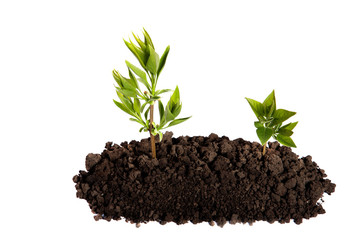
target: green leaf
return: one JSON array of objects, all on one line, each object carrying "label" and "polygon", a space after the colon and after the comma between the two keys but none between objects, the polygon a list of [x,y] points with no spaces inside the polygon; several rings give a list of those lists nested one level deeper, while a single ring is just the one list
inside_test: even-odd
[{"label": "green leaf", "polygon": [[263,103],[265,106],[269,106],[273,104],[275,100],[275,94],[274,89],[267,97],[264,101]]},{"label": "green leaf", "polygon": [[178,86],[177,85],[170,99],[174,105],[175,104],[176,104],[180,102],[180,95]]},{"label": "green leaf", "polygon": [[130,110],[132,111],[133,109],[133,104],[131,99],[127,97],[125,97],[120,91],[119,93],[119,89],[118,88],[117,94],[122,103]]},{"label": "green leaf", "polygon": [[158,104],[158,106],[160,118],[160,122],[163,122],[164,118],[164,107],[161,101],[159,99]]},{"label": "green leaf", "polygon": [[181,123],[189,119],[190,117],[191,119],[191,116],[189,117],[176,119],[169,123],[169,125],[167,127],[173,126]]},{"label": "green leaf", "polygon": [[147,128],[145,127],[141,127],[139,131],[140,132],[145,131],[143,132],[147,131]]},{"label": "green leaf", "polygon": [[136,92],[136,87],[137,85],[135,81],[134,83],[134,80],[123,77],[122,75],[117,72],[115,72],[114,77],[118,84],[120,88],[120,89],[124,89],[129,90]]},{"label": "green leaf", "polygon": [[283,134],[278,134],[277,137],[277,141],[278,141],[282,144],[289,147],[296,147],[296,146],[292,139],[290,138],[292,137],[281,135]]},{"label": "green leaf", "polygon": [[153,74],[157,74],[157,72],[159,64],[159,57],[157,53],[155,51],[153,47],[149,46],[150,55],[148,59],[146,64],[146,68]]},{"label": "green leaf", "polygon": [[135,39],[139,45],[143,52],[144,51],[145,53],[146,49],[146,46],[144,42],[143,41],[142,42],[140,38],[133,33],[132,33]]},{"label": "green leaf", "polygon": [[113,77],[119,86],[119,87],[123,87],[122,81],[119,73],[117,72],[119,71],[114,70],[112,71]]},{"label": "green leaf", "polygon": [[284,136],[288,136],[288,137],[292,135],[293,133],[293,131],[287,129],[281,128],[280,128],[278,132],[280,134]]},{"label": "green leaf", "polygon": [[123,111],[127,113],[132,116],[136,117],[136,115],[123,104],[115,100],[113,100],[116,105]]},{"label": "green leaf", "polygon": [[180,113],[182,108],[182,104],[176,104],[172,111],[173,116],[176,118]]},{"label": "green leaf", "polygon": [[136,122],[144,126],[145,126],[143,122],[141,120],[133,118],[128,119],[135,122]]},{"label": "green leaf", "polygon": [[141,78],[145,80],[147,79],[146,74],[145,72],[137,67],[128,61],[126,59],[125,62],[128,67],[129,68],[137,75]]},{"label": "green leaf", "polygon": [[166,61],[170,48],[170,46],[167,46],[167,47],[164,52],[160,59],[159,66],[157,74],[159,76],[161,72],[165,65]]},{"label": "green leaf", "polygon": [[130,78],[129,84],[130,83],[134,89],[139,89],[138,83],[137,80],[131,71],[130,68],[128,70]]},{"label": "green leaf", "polygon": [[271,137],[273,133],[272,129],[263,127],[259,127],[256,131],[257,134],[260,140],[262,145],[264,145]]},{"label": "green leaf", "polygon": [[256,128],[263,127],[263,123],[262,125],[260,121],[255,121],[254,124]]},{"label": "green leaf", "polygon": [[172,91],[171,89],[164,89],[162,90],[157,90],[155,93],[156,96],[164,93]]},{"label": "green leaf", "polygon": [[144,114],[146,121],[148,118],[148,114],[150,109],[150,105],[145,112]]},{"label": "green leaf", "polygon": [[134,91],[136,91],[136,89],[137,83],[135,82],[131,79],[126,78],[119,73],[115,70],[113,72],[113,76],[116,81],[121,89],[126,89]]},{"label": "green leaf", "polygon": [[150,90],[150,86],[148,82],[147,83],[147,78],[146,73],[129,62],[127,61],[125,61],[127,66],[138,76],[140,77],[139,81],[145,85],[148,89],[149,90]]},{"label": "green leaf", "polygon": [[175,119],[175,118],[170,110],[169,105],[168,103],[165,110],[165,121],[168,122]]},{"label": "green leaf", "polygon": [[130,43],[125,40],[124,39],[125,44],[134,55],[137,59],[143,68],[146,69],[146,65],[145,64],[146,60],[146,56],[145,53],[138,48],[130,41]]},{"label": "green leaf", "polygon": [[246,98],[246,99],[250,105],[253,111],[258,119],[261,120],[264,115],[264,105],[261,103],[255,100],[248,98]]},{"label": "green leaf", "polygon": [[155,48],[152,41],[150,36],[145,29],[146,28],[143,28],[143,32],[145,39],[145,44],[150,44],[150,45],[154,50]]},{"label": "green leaf", "polygon": [[166,106],[165,111],[165,121],[168,122],[175,119],[179,114],[181,111],[182,105],[180,102],[180,95],[178,87],[176,87],[176,88],[169,100]]},{"label": "green leaf", "polygon": [[266,117],[271,117],[275,111],[276,109],[276,103],[275,94],[274,89],[264,101],[263,103],[264,107],[264,113]]},{"label": "green leaf", "polygon": [[289,123],[287,124],[280,128],[282,129],[293,130],[298,123],[298,120],[297,122],[291,123]]},{"label": "green leaf", "polygon": [[137,98],[137,95],[136,91],[125,89],[118,89],[118,91],[122,94],[127,97],[130,97]]},{"label": "green leaf", "polygon": [[134,111],[140,115],[140,110],[141,106],[139,105],[141,105],[139,99],[135,98],[134,101],[134,106],[133,104],[134,110]]},{"label": "green leaf", "polygon": [[272,126],[276,125],[285,121],[289,118],[295,115],[296,113],[297,112],[293,112],[286,110],[282,109],[278,109],[274,112],[273,117],[274,119],[269,126],[271,127]]},{"label": "green leaf", "polygon": [[163,133],[159,131],[158,133],[159,135],[159,142],[161,142],[163,138]]}]

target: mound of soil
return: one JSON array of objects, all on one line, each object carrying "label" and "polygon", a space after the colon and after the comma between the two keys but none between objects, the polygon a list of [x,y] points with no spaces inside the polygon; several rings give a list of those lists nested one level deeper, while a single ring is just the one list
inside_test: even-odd
[{"label": "mound of soil", "polygon": [[157,221],[161,223],[174,222],[178,224],[208,222],[213,226],[215,222],[222,227],[226,222],[235,223],[252,223],[259,220],[286,223],[293,219],[298,225],[304,220],[326,212],[321,205],[323,193],[330,194],[335,191],[335,184],[326,178],[324,170],[320,169],[310,156],[299,158],[290,148],[281,146],[276,142],[270,143],[265,156],[262,156],[262,146],[256,142],[251,142],[240,139],[230,140],[226,137],[218,137],[215,133],[206,138],[201,136],[172,138],[172,132],[166,132],[163,141],[157,144],[157,159],[151,159],[150,140],[144,139],[140,141],[122,142],[121,146],[108,142],[102,154],[89,154],[86,158],[86,171],[81,171],[72,179],[76,184],[76,196],[87,201],[96,219],[117,220],[124,219],[138,225],[150,221]]}]

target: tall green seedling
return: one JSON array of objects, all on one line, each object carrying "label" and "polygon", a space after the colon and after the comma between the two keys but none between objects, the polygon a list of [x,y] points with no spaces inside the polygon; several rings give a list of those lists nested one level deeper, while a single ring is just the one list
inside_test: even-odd
[{"label": "tall green seedling", "polygon": [[[149,132],[150,134],[152,157],[156,159],[155,136],[158,135],[161,142],[163,134],[160,130],[176,125],[185,121],[191,117],[181,118],[177,118],[180,113],[182,108],[182,104],[180,100],[180,93],[177,86],[165,107],[161,101],[161,94],[171,91],[171,89],[156,89],[159,77],[165,65],[170,48],[168,45],[161,57],[156,53],[152,40],[145,29],[143,31],[143,40],[133,33],[136,44],[130,40],[128,41],[124,40],[125,44],[137,59],[141,67],[138,67],[128,61],[125,61],[128,71],[129,78],[125,77],[115,70],[113,70],[113,76],[117,84],[115,87],[117,95],[120,101],[113,100],[116,105],[123,111],[131,116],[130,120],[141,124],[140,132]],[[159,118],[159,122],[157,125],[154,120],[154,104],[158,102]],[[141,87],[145,88],[144,92]]]},{"label": "tall green seedling", "polygon": [[269,95],[262,103],[252,99],[246,98],[256,116],[258,121],[253,122],[256,128],[256,132],[263,147],[263,155],[265,155],[267,141],[272,137],[283,145],[291,147],[296,147],[296,146],[291,137],[294,129],[298,122],[294,122],[283,125],[285,121],[297,113],[283,109],[277,109],[276,104],[275,91],[273,90]]}]

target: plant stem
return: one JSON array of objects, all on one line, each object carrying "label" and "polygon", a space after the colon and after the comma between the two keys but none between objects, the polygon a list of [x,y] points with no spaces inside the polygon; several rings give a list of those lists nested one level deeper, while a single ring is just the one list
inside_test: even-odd
[{"label": "plant stem", "polygon": [[266,147],[267,141],[263,146],[263,157],[265,155],[266,151]]},{"label": "plant stem", "polygon": [[155,142],[155,138],[151,132],[152,132],[153,124],[152,125],[153,121],[153,116],[154,108],[154,104],[151,104],[150,107],[150,125],[149,129],[151,145],[152,156],[155,160],[156,158],[156,153]]}]

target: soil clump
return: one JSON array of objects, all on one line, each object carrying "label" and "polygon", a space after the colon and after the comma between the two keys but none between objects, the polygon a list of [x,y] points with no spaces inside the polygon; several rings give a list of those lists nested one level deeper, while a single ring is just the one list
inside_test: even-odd
[{"label": "soil clump", "polygon": [[96,219],[115,220],[124,219],[135,224],[157,221],[161,223],[174,222],[178,224],[207,222],[212,225],[216,224],[222,226],[226,223],[251,223],[261,221],[287,223],[292,220],[298,225],[304,220],[325,213],[321,203],[324,192],[330,195],[335,191],[335,184],[330,181],[324,171],[308,156],[300,158],[288,147],[280,146],[278,142],[271,142],[264,156],[262,156],[262,147],[259,143],[246,141],[240,138],[234,140],[211,133],[208,137],[198,136],[193,137],[183,136],[174,139],[171,132],[166,132],[162,141],[156,144],[157,152],[157,159],[151,159],[150,138],[139,141],[124,142],[119,145],[108,142],[101,154],[87,154],[85,165],[87,171],[81,171],[72,178],[76,185],[76,196],[87,201]]}]

